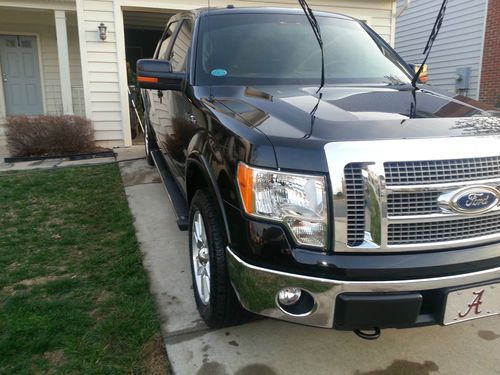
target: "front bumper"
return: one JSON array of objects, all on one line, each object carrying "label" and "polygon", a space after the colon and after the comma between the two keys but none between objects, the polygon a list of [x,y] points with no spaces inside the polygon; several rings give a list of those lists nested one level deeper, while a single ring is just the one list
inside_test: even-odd
[{"label": "front bumper", "polygon": [[[342,329],[369,328],[364,326],[352,327],[349,323],[340,328],[335,315],[337,304],[343,303],[338,296],[388,296],[400,294],[407,297],[409,293],[418,293],[424,295],[424,302],[414,322],[401,322],[397,325],[392,325],[386,320],[381,328],[393,326],[407,326],[440,323],[441,317],[434,316],[442,314],[441,306],[433,311],[428,305],[434,304],[439,305],[440,295],[445,293],[447,289],[491,282],[500,279],[500,267],[471,273],[440,277],[421,279],[390,281],[347,281],[326,279],[287,273],[263,268],[247,263],[237,256],[231,249],[226,247],[226,256],[229,273],[232,284],[241,303],[244,308],[254,313],[274,318],[307,325],[326,328],[338,328]],[[277,292],[286,287],[296,287],[308,292],[314,299],[314,306],[307,314],[293,315],[288,313],[281,308],[277,302]],[[371,322],[375,327],[380,325]],[[429,297],[425,302],[425,295]]]}]

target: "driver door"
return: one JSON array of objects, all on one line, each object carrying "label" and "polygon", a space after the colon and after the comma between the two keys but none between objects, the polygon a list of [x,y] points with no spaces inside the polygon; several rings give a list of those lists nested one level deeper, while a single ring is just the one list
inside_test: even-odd
[{"label": "driver door", "polygon": [[[162,127],[162,131],[160,143],[163,153],[164,152],[171,171],[176,179],[179,186],[185,191],[185,168],[187,147],[196,130],[196,120],[194,120],[192,104],[189,99],[186,91],[163,91],[163,101],[164,109],[163,116],[161,120]],[[191,19],[182,20],[178,30],[175,35],[175,39],[169,52],[168,59],[171,63],[173,72],[183,73],[187,72],[193,32],[193,23]]]},{"label": "driver door", "polygon": [[[171,122],[171,110],[169,107],[169,102],[165,96],[168,95],[168,91],[152,90],[145,90],[147,97],[149,121],[153,129],[158,146],[165,152],[164,142],[166,137],[168,127]],[[168,60],[172,48],[172,44],[181,22],[176,20],[168,24],[163,37],[158,46],[155,55],[155,59]]]}]

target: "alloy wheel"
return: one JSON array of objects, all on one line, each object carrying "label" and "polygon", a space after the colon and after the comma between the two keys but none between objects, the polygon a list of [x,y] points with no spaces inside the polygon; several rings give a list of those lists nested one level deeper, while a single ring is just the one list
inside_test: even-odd
[{"label": "alloy wheel", "polygon": [[145,149],[146,155],[149,155],[150,151],[149,142],[149,131],[148,127],[145,122],[144,133],[144,137]]},{"label": "alloy wheel", "polygon": [[192,228],[192,242],[191,240],[193,263],[193,274],[195,279],[198,295],[202,303],[207,306],[210,301],[210,261],[207,237],[203,218],[199,210],[194,213]]}]

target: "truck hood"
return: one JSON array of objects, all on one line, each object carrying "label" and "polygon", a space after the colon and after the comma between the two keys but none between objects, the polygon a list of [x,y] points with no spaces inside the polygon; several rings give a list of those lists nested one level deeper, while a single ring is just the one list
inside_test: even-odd
[{"label": "truck hood", "polygon": [[[323,150],[324,144],[332,142],[369,140],[425,138],[500,134],[500,118],[493,116],[483,104],[466,97],[451,97],[428,86],[423,86],[418,91],[410,87],[354,87],[350,86],[336,87],[324,87],[321,91],[321,96],[316,94],[317,87],[282,86],[232,87],[214,87],[211,92],[215,100],[238,116],[242,122],[263,132],[269,139],[275,148],[277,160],[280,167],[288,167],[289,160],[294,160],[294,168],[301,164],[293,155],[301,149],[302,158],[314,157],[318,160],[317,150]],[[319,170],[324,170],[326,166],[320,166]]]}]

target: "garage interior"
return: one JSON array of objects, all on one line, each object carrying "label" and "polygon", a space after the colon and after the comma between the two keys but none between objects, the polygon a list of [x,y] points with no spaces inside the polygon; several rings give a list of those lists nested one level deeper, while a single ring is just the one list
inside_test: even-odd
[{"label": "garage interior", "polygon": [[135,86],[134,75],[130,73],[136,71],[136,61],[143,58],[152,58],[158,42],[161,37],[166,25],[168,21],[176,12],[172,10],[160,10],[153,11],[140,11],[124,10],[123,14],[125,41],[126,57],[128,73],[129,87],[131,94],[137,109],[137,113],[129,101],[129,111],[133,142],[135,144],[143,143],[142,129],[139,123],[139,118],[142,119],[142,115],[143,107],[140,99],[140,95],[137,95],[138,90],[134,90],[131,86]]},{"label": "garage interior", "polygon": [[135,71],[135,64],[138,59],[145,58],[149,58],[153,57],[156,46],[170,17],[174,15],[176,11],[168,10],[160,10],[155,12],[123,11],[124,21],[126,56],[127,60],[130,64],[132,69]]}]

